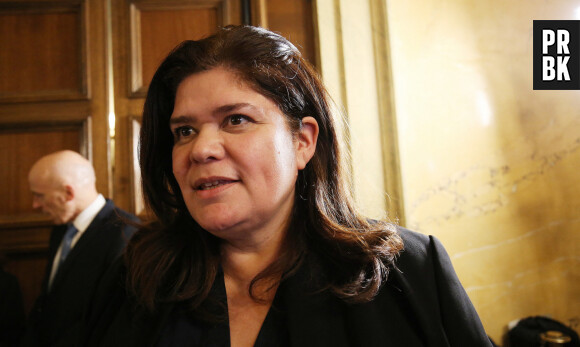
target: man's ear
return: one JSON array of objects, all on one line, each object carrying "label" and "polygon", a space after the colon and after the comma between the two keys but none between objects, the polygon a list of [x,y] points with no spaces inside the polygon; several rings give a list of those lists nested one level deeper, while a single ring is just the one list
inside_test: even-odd
[{"label": "man's ear", "polygon": [[64,186],[65,197],[66,201],[70,201],[74,199],[75,194],[74,189],[72,186],[67,184],[67,185]]},{"label": "man's ear", "polygon": [[319,127],[317,121],[312,117],[304,117],[302,120],[302,125],[296,139],[296,160],[298,169],[301,170],[305,168],[307,164],[313,156],[316,149],[317,140],[319,131]]}]

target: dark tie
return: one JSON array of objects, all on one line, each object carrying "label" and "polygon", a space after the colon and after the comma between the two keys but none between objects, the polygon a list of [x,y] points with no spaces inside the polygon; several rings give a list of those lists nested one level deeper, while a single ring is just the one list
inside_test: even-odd
[{"label": "dark tie", "polygon": [[72,247],[72,241],[74,237],[78,231],[72,223],[68,225],[67,230],[64,236],[62,243],[61,255],[60,260],[59,267],[64,262],[70,251]]}]

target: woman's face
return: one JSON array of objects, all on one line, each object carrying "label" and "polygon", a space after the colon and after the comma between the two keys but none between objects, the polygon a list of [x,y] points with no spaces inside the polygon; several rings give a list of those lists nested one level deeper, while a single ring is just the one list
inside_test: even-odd
[{"label": "woman's face", "polygon": [[284,115],[272,101],[252,89],[228,70],[221,67],[187,77],[179,86],[176,95],[174,108],[170,121],[170,127],[174,137],[174,145],[172,155],[173,171],[190,214],[202,227],[218,237],[226,239],[245,238],[261,230],[283,230],[293,207],[295,186],[298,171],[304,168],[314,152],[318,127],[315,120],[310,117],[305,117],[303,129],[294,137],[290,131]]}]

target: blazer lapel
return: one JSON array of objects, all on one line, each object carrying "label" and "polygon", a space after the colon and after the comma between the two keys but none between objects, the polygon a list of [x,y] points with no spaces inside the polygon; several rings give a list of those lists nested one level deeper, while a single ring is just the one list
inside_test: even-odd
[{"label": "blazer lapel", "polygon": [[65,262],[66,263],[70,257],[72,261],[79,254],[85,251],[89,248],[92,248],[94,244],[92,240],[95,238],[99,237],[100,232],[104,229],[104,221],[109,220],[109,216],[113,211],[114,207],[111,201],[107,200],[107,202],[104,206],[98,213],[93,220],[89,225],[81,237],[71,251]]},{"label": "blazer lapel", "polygon": [[[312,280],[305,269],[308,265],[303,265],[296,275],[285,281],[279,288],[287,315],[287,325],[292,346],[331,346],[335,347],[356,346],[446,346],[445,337],[440,336],[440,329],[432,318],[437,316],[436,312],[430,312],[428,302],[417,296],[413,287],[398,270],[391,271],[388,282],[375,299],[368,303],[348,304],[327,291],[315,293],[308,289]],[[428,294],[420,293],[428,298]]]},{"label": "blazer lapel", "polygon": [[[425,345],[435,347],[445,347],[449,346],[446,338],[443,333],[444,330],[441,324],[441,315],[438,306],[432,304],[438,302],[437,291],[434,287],[435,280],[433,275],[434,271],[424,271],[421,276],[419,270],[411,269],[416,271],[410,275],[405,274],[397,269],[393,269],[389,275],[390,277],[389,282],[400,290],[408,309],[401,312],[407,314],[410,320],[414,320],[416,325],[416,329],[420,334]],[[404,261],[405,255],[400,257],[400,261]]]},{"label": "blazer lapel", "polygon": [[[105,205],[98,213],[81,236],[75,245],[71,250],[65,261],[60,266],[52,282],[51,291],[56,288],[75,263],[79,255],[88,251],[93,251],[93,243],[91,240],[99,236],[99,231],[101,231],[103,227],[103,220],[107,219],[108,215],[112,212],[114,207],[112,202],[108,201]],[[63,238],[67,228],[63,228],[59,240]],[[60,245],[60,240],[59,242],[56,248]]]}]

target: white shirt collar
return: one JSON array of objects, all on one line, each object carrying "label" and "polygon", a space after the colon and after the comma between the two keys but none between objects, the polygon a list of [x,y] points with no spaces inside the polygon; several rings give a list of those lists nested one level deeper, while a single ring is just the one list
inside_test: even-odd
[{"label": "white shirt collar", "polygon": [[96,216],[106,203],[106,201],[102,194],[99,194],[95,200],[84,210],[74,219],[73,224],[77,229],[79,231],[78,234],[82,234],[88,227]]},{"label": "white shirt collar", "polygon": [[[104,206],[106,203],[105,199],[100,193],[95,200],[73,220],[73,225],[77,228],[78,232],[76,234],[73,238],[71,244],[71,248],[74,247],[77,242],[96,216]],[[61,251],[62,251],[62,243],[53,260],[53,264],[52,269],[49,280],[49,289],[52,285],[52,283],[58,269]]]}]

